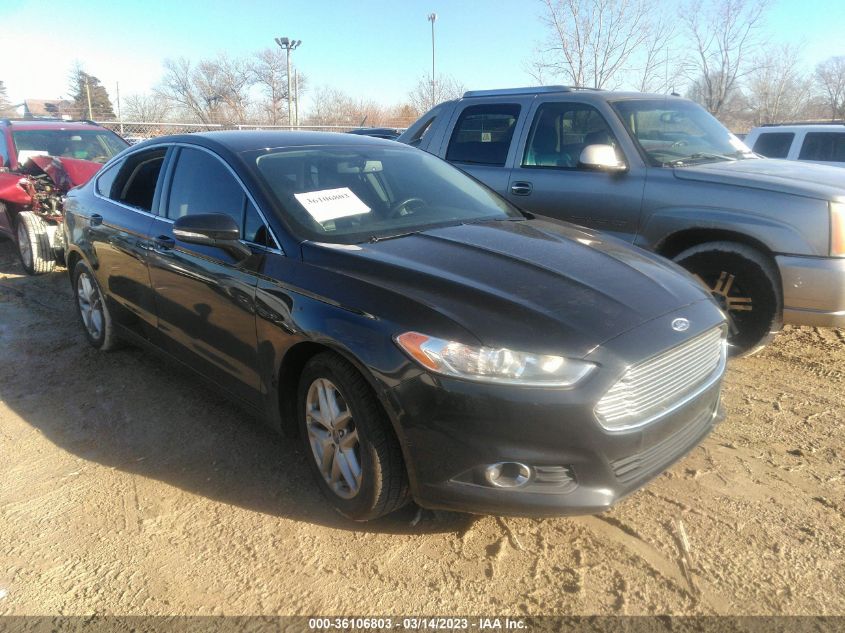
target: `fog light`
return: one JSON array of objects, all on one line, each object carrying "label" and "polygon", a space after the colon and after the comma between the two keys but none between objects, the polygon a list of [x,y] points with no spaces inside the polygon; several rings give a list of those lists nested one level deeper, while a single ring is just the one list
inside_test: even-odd
[{"label": "fog light", "polygon": [[510,462],[503,462],[488,466],[485,471],[485,479],[493,486],[501,488],[517,488],[523,486],[529,482],[531,478],[531,471],[530,467],[522,463]]}]

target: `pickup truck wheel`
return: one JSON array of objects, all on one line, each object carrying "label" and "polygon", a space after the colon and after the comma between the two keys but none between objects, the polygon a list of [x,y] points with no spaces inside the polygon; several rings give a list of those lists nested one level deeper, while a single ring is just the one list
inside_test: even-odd
[{"label": "pickup truck wheel", "polygon": [[677,255],[674,260],[694,275],[710,292],[728,317],[730,331],[728,340],[731,355],[749,355],[763,348],[782,327],[782,297],[778,274],[773,263],[763,254],[751,247],[734,242],[709,242],[692,247]]},{"label": "pickup truck wheel", "polygon": [[407,477],[399,443],[383,409],[364,378],[350,363],[330,352],[324,352],[313,357],[306,365],[300,378],[297,401],[298,419],[307,457],[319,486],[324,494],[341,514],[356,521],[370,520],[397,510],[405,504],[409,498]]},{"label": "pickup truck wheel", "polygon": [[16,240],[19,254],[24,270],[30,275],[49,273],[54,269],[55,261],[46,223],[34,213],[29,211],[22,211],[17,214]]},{"label": "pickup truck wheel", "polygon": [[76,300],[77,311],[87,339],[92,346],[102,351],[109,351],[119,346],[119,341],[114,329],[113,321],[104,296],[93,272],[85,261],[79,261],[76,265],[73,272],[73,287]]}]

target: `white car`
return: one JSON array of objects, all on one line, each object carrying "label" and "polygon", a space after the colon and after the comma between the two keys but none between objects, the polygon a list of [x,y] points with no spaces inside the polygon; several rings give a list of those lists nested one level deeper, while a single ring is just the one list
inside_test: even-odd
[{"label": "white car", "polygon": [[769,158],[774,158],[812,162],[834,166],[845,167],[845,124],[793,124],[789,125],[770,125],[754,128],[745,139],[745,143],[756,153]]}]

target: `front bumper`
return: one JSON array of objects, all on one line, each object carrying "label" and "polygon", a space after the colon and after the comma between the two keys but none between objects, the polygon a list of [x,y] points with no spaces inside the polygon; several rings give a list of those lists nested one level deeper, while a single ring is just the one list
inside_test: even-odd
[{"label": "front bumper", "polygon": [[845,258],[816,258],[793,256],[777,256],[776,260],[783,283],[783,297],[784,301],[783,318],[784,322],[789,324],[827,327],[845,327]]},{"label": "front bumper", "polygon": [[[600,513],[646,483],[696,446],[723,417],[719,404],[721,372],[706,389],[680,407],[646,425],[623,431],[608,431],[599,424],[594,413],[595,404],[628,365],[650,356],[641,351],[648,344],[659,350],[667,349],[665,331],[676,312],[607,343],[589,357],[600,362],[601,368],[576,389],[568,390],[494,386],[425,374],[396,385],[392,394],[400,412],[399,421],[414,475],[412,485],[415,500],[424,507],[492,514],[540,516]],[[538,477],[524,488],[495,488],[479,476],[487,465],[513,461],[530,466]],[[709,300],[682,312],[687,316],[696,313],[699,330],[693,336],[719,324],[723,317]]]}]

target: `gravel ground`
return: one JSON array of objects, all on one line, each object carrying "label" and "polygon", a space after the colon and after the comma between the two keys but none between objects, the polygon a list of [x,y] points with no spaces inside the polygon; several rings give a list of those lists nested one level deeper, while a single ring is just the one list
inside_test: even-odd
[{"label": "gravel ground", "polygon": [[87,346],[75,317],[65,270],[37,278],[23,277],[9,241],[0,242],[0,615],[53,614],[504,614],[845,614],[845,451],[843,447],[845,332],[806,328],[789,328],[763,354],[730,362],[723,395],[729,418],[696,450],[655,481],[604,515],[570,519],[506,519],[423,512],[418,523],[414,507],[370,524],[352,524],[329,510],[306,468],[303,453],[207,387],[153,355],[134,348],[103,355]]}]

